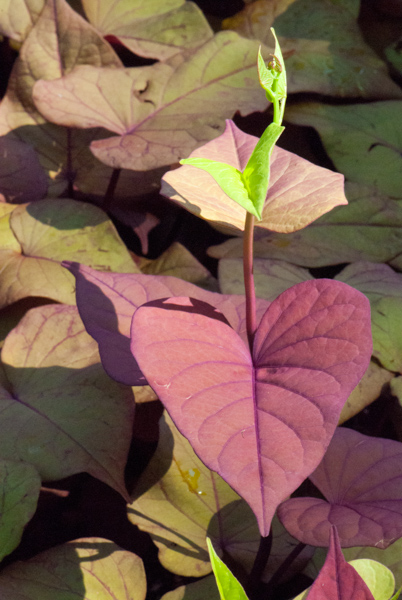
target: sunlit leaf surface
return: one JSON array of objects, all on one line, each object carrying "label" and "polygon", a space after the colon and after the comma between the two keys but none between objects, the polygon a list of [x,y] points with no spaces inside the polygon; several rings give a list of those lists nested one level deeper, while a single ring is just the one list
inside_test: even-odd
[{"label": "sunlit leaf surface", "polygon": [[123,550],[111,541],[99,538],[83,538],[48,550],[27,561],[15,563],[3,570],[0,576],[0,587],[2,591],[2,600],[75,600],[79,598],[87,600],[145,600],[146,592],[146,581],[144,568],[141,559],[133,553]]},{"label": "sunlit leaf surface", "polygon": [[16,328],[7,336],[2,351],[2,359],[5,378],[1,390],[0,454],[3,458],[24,461],[36,467],[43,480],[54,480],[85,471],[103,481],[127,497],[124,482],[124,467],[130,443],[134,405],[131,389],[120,385],[109,379],[101,367],[96,343],[86,332],[75,307],[60,305],[50,305],[33,309],[27,313]]},{"label": "sunlit leaf surface", "polygon": [[3,306],[29,296],[44,297],[69,304],[75,304],[75,294],[74,279],[60,264],[63,259],[78,259],[98,269],[107,269],[134,273],[139,271],[111,222],[103,211],[92,205],[67,199],[51,199],[18,206],[9,214],[0,219],[0,230],[5,231],[0,240],[0,266],[1,270],[0,289],[0,304]]},{"label": "sunlit leaf surface", "polygon": [[[207,291],[183,280],[168,276],[154,276],[100,272],[79,264],[66,262],[65,266],[76,276],[77,305],[86,328],[90,334],[98,343],[103,366],[108,374],[116,380],[129,385],[144,385],[146,382],[130,350],[130,330],[132,318],[137,308],[148,301],[187,294],[216,306],[225,316],[232,326],[245,341],[246,339],[245,310],[245,296],[224,295]],[[261,318],[269,303],[262,299],[257,301],[257,319]]]},{"label": "sunlit leaf surface", "polygon": [[[255,65],[258,43],[254,41],[243,39],[233,32],[220,32],[187,60],[176,66],[164,63],[157,63],[151,66],[125,69],[85,66],[80,67],[58,80],[37,82],[34,91],[34,100],[37,107],[48,120],[65,126],[86,128],[103,127],[118,135],[91,143],[91,150],[98,159],[111,167],[145,170],[173,164],[186,157],[198,146],[211,140],[222,130],[224,119],[230,117],[237,111],[243,114],[265,109],[267,103],[259,85]],[[116,101],[115,89],[119,89],[119,97]]]},{"label": "sunlit leaf surface", "polygon": [[275,509],[318,465],[334,432],[343,404],[367,368],[371,353],[370,319],[367,298],[352,288],[331,280],[315,280],[301,283],[284,292],[267,309],[256,332],[252,356],[243,341],[212,306],[187,298],[176,298],[151,302],[137,309],[132,322],[131,349],[149,383],[162,401],[180,430],[191,442],[196,452],[207,466],[218,473],[249,503],[257,517],[262,536],[268,534]]},{"label": "sunlit leaf surface", "polygon": [[[301,229],[336,206],[347,203],[343,190],[343,176],[318,166],[276,146],[272,152],[270,168],[270,184],[262,215],[262,220],[256,223],[260,232],[262,228],[287,233]],[[218,225],[233,229],[244,230],[246,210],[230,199],[208,173],[189,165],[184,165],[178,169],[166,173],[162,180],[161,193],[195,214]],[[239,130],[233,122],[228,119],[225,131],[222,135],[192,153],[191,156],[221,161],[241,171],[245,168],[258,139]]]},{"label": "sunlit leaf surface", "polygon": [[224,21],[224,27],[236,30],[245,37],[259,40],[271,49],[273,43],[270,28],[273,25],[280,42],[286,65],[289,94],[304,91],[341,97],[394,98],[401,98],[401,89],[390,79],[386,65],[364,41],[357,19],[359,15],[359,0],[283,0],[259,0],[247,4],[243,11]]},{"label": "sunlit leaf surface", "polygon": [[83,6],[90,22],[104,35],[113,35],[128,48],[137,55],[165,60],[180,52],[188,50],[193,50],[212,37],[213,33],[204,15],[195,3],[182,0],[136,0],[122,1],[111,4],[109,0],[83,0]]}]

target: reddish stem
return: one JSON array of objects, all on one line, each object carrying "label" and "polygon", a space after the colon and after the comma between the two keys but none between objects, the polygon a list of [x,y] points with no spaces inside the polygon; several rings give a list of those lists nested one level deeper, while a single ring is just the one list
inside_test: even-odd
[{"label": "reddish stem", "polygon": [[243,242],[243,267],[246,302],[246,324],[247,334],[250,350],[252,352],[254,336],[256,329],[256,305],[254,281],[253,270],[253,243],[254,221],[254,217],[251,213],[247,212],[245,223]]}]

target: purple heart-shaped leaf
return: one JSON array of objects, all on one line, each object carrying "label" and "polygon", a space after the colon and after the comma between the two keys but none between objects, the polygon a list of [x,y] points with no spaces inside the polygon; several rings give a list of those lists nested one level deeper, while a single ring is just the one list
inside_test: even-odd
[{"label": "purple heart-shaped leaf", "polygon": [[344,558],[342,553],[336,528],[332,527],[329,550],[324,564],[308,595],[308,600],[374,600],[374,597],[364,581],[352,565],[348,564]]},{"label": "purple heart-shaped leaf", "polygon": [[339,282],[328,280],[309,280],[286,290],[267,309],[256,332],[252,357],[246,344],[229,325],[217,319],[215,307],[198,309],[191,298],[172,298],[140,306],[133,317],[131,349],[148,382],[164,404],[181,433],[188,438],[199,457],[209,468],[218,472],[249,504],[256,515],[262,536],[268,535],[272,518],[277,507],[318,465],[334,432],[343,404],[366,370],[371,354],[370,317],[368,300],[363,294]]},{"label": "purple heart-shaped leaf", "polygon": [[312,481],[328,501],[317,498],[296,498],[285,501],[278,509],[278,516],[288,531],[295,537],[305,543],[317,546],[328,546],[331,525],[336,525],[342,547],[371,546],[386,548],[402,536],[402,443],[393,440],[369,437],[347,428],[338,428],[321,463],[310,477]]},{"label": "purple heart-shaped leaf", "polygon": [[[234,329],[246,341],[245,310],[245,296],[226,295],[210,292],[175,277],[165,276],[136,275],[124,273],[101,272],[86,266],[64,260],[63,265],[76,277],[76,296],[78,309],[87,331],[99,343],[99,351],[104,369],[112,378],[127,385],[145,385],[146,381],[130,350],[130,329],[132,317],[138,306],[152,300],[174,296],[188,295],[194,298],[207,302],[220,309]],[[259,321],[269,304],[267,300],[257,299],[257,317]]]}]

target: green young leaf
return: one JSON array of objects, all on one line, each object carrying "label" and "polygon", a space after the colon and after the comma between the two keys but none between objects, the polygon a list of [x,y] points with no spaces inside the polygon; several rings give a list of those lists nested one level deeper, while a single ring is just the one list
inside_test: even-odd
[{"label": "green young leaf", "polygon": [[274,54],[266,66],[261,54],[261,47],[259,48],[258,59],[258,69],[260,84],[266,92],[267,99],[273,103],[274,98],[278,101],[286,98],[287,94],[286,75],[286,71],[282,54],[274,29],[271,27],[271,31],[275,39],[275,47]]},{"label": "green young leaf", "polygon": [[272,122],[265,131],[257,143],[241,176],[243,182],[259,220],[262,219],[262,211],[266,198],[269,184],[270,166],[270,160],[272,151],[284,128]]},{"label": "green young leaf", "polygon": [[246,210],[261,220],[261,206],[260,211],[256,208],[250,197],[245,185],[241,171],[225,163],[201,158],[188,158],[180,161],[180,164],[187,164],[201,169],[209,173],[227,195]]},{"label": "green young leaf", "polygon": [[210,539],[207,536],[207,543],[212,567],[220,594],[221,600],[247,600],[247,596],[243,587],[220,558],[219,558],[214,549]]},{"label": "green young leaf", "polygon": [[398,590],[390,600],[398,600],[402,591],[402,588]]}]

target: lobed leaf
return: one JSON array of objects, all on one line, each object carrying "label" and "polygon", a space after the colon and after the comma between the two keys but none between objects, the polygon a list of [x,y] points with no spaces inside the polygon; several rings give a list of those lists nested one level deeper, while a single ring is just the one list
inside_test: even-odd
[{"label": "lobed leaf", "polygon": [[[89,184],[99,192],[99,182],[95,185],[92,172],[96,171],[99,179],[99,165],[87,147],[90,141],[99,137],[99,132],[72,132],[45,122],[32,101],[32,88],[38,79],[52,80],[66,74],[76,65],[89,64],[100,66],[118,67],[122,64],[116,53],[94,28],[71,8],[65,0],[39,0],[35,3],[30,0],[26,4],[32,18],[35,22],[26,38],[13,67],[6,93],[0,105],[0,135],[6,134],[29,144],[35,149],[41,164],[47,173],[49,189],[56,196],[61,195],[74,180],[82,180],[88,190]],[[18,0],[9,7],[22,17],[25,11]],[[101,179],[103,195],[106,190],[111,171],[102,174]]]},{"label": "lobed leaf", "polygon": [[[315,165],[281,148],[274,147],[270,164],[270,185],[262,214],[262,220],[257,223],[257,232],[261,228],[288,233],[304,227],[337,205],[347,203],[343,190],[343,176]],[[209,175],[189,165],[184,165],[178,169],[170,171],[163,176],[161,194],[181,205],[189,211],[226,229],[235,230],[239,233],[244,229],[245,210],[230,201],[227,195]],[[257,144],[258,139],[239,130],[233,122],[228,120],[225,131],[222,135],[192,153],[191,157],[222,161],[240,171],[244,170],[251,155]]]},{"label": "lobed leaf", "polygon": [[83,6],[90,22],[104,35],[113,35],[135,54],[149,58],[155,58],[161,60],[166,60],[178,53],[182,53],[193,50],[212,37],[213,32],[202,12],[195,3],[182,0],[155,0],[151,1],[137,0],[114,4],[112,10],[108,0],[83,0]]},{"label": "lobed leaf", "polygon": [[[202,46],[187,60],[174,67],[165,63],[157,63],[149,67],[122,69],[82,66],[56,81],[43,80],[35,84],[34,97],[36,106],[48,120],[70,127],[104,127],[118,135],[91,143],[91,150],[97,158],[106,164],[115,168],[127,168],[141,171],[175,163],[200,145],[214,138],[221,129],[224,118],[232,116],[237,110],[244,114],[265,109],[266,102],[261,93],[255,71],[256,42],[243,39],[233,32],[220,32]],[[114,93],[119,88],[119,99]]]},{"label": "lobed leaf", "polygon": [[254,516],[247,504],[218,475],[207,468],[194,452],[188,441],[181,435],[172,422],[169,416],[166,412],[159,422],[160,435],[157,450],[141,477],[135,492],[135,497],[128,507],[128,516],[131,522],[150,534],[159,550],[159,559],[163,566],[176,574],[199,577],[209,573],[211,568],[206,541],[207,536],[211,537],[217,548],[242,565],[246,569],[250,569],[258,549],[259,539],[258,527]]},{"label": "lobed leaf", "polygon": [[342,547],[361,546],[365,545],[386,548],[402,536],[402,504],[401,495],[402,479],[401,462],[402,444],[392,440],[369,437],[350,429],[338,428],[320,464],[310,478],[326,499],[312,498],[294,498],[286,501],[278,508],[278,517],[292,535],[303,542],[318,546],[328,546],[331,528],[334,524],[338,530]]},{"label": "lobed leaf", "polygon": [[314,103],[305,103],[289,108],[286,114],[286,119],[295,124],[313,126],[318,130],[324,146],[337,170],[343,173],[349,180],[374,187],[382,193],[395,199],[401,199],[402,179],[402,128],[400,116],[402,101],[388,101],[346,106],[333,106]]},{"label": "lobed leaf", "polygon": [[272,25],[280,39],[282,51],[286,62],[288,93],[305,92],[314,92],[330,96],[358,98],[401,98],[401,91],[389,76],[387,66],[365,42],[357,21],[359,13],[359,0],[342,0],[335,2],[328,0],[257,0],[247,4],[241,12],[223,22],[223,29],[233,29],[245,37],[258,40],[270,48],[273,40],[269,29]]},{"label": "lobed leaf", "polygon": [[125,246],[119,237],[112,223],[104,212],[98,208],[89,204],[68,199],[49,199],[14,207],[11,213],[0,220],[0,228],[3,221],[4,234],[0,241],[0,266],[2,273],[0,284],[0,305],[4,306],[25,297],[32,296],[44,297],[70,304],[75,304],[74,278],[59,263],[64,259],[79,259],[96,268],[139,272]]},{"label": "lobed leaf", "polygon": [[358,261],[345,267],[335,278],[348,284],[365,294],[369,299],[372,305],[375,306],[376,301],[381,299],[385,296],[398,298],[402,297],[402,275],[398,273],[388,265],[371,263],[367,261]]},{"label": "lobed leaf", "polygon": [[318,465],[334,432],[344,402],[367,368],[371,353],[370,323],[367,299],[357,291],[332,280],[315,280],[301,283],[286,291],[269,306],[256,332],[252,358],[244,343],[234,330],[219,318],[214,307],[186,298],[173,298],[152,302],[137,309],[132,322],[132,351],[148,382],[166,407],[182,434],[190,440],[195,451],[209,468],[219,473],[249,504],[256,515],[262,535],[268,535],[275,509]]},{"label": "lobed leaf", "polygon": [[124,482],[124,467],[131,438],[134,404],[131,390],[109,379],[101,367],[96,342],[86,333],[75,306],[49,305],[30,310],[6,338],[2,351],[4,378],[0,390],[0,401],[2,417],[0,425],[0,455],[3,459],[24,461],[34,466],[44,480],[55,480],[85,471],[109,485],[127,498]]},{"label": "lobed leaf", "polygon": [[[97,341],[104,369],[112,378],[127,385],[144,385],[146,382],[142,373],[130,350],[130,330],[132,318],[137,308],[148,301],[178,295],[189,294],[193,297],[210,303],[220,309],[242,338],[246,341],[245,308],[244,296],[228,296],[207,291],[175,277],[109,273],[96,271],[86,266],[64,261],[64,266],[69,269],[76,279],[76,293],[78,309],[87,331]],[[257,318],[260,319],[268,304],[265,300],[257,300]]]},{"label": "lobed leaf", "polygon": [[[376,189],[352,183],[346,183],[345,189],[349,203],[348,207],[338,206],[304,229],[290,234],[267,232],[256,226],[255,232],[254,257],[282,260],[305,267],[317,267],[358,261],[391,262],[397,269],[402,257],[402,210],[398,203],[391,198],[379,193]],[[242,256],[242,241],[239,237],[227,241],[220,245],[208,249],[208,254],[216,258],[233,258]]]},{"label": "lobed leaf", "polygon": [[3,570],[0,575],[0,585],[2,592],[2,600],[74,600],[80,598],[87,600],[145,600],[146,592],[146,581],[144,568],[141,559],[133,553],[123,550],[112,542],[101,538],[83,538],[48,550],[26,561],[14,563]]}]

